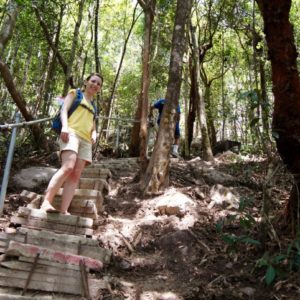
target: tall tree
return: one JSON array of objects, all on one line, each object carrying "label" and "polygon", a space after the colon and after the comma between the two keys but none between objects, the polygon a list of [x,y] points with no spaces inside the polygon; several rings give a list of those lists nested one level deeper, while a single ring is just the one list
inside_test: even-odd
[{"label": "tall tree", "polygon": [[0,58],[1,58],[5,47],[7,43],[10,39],[13,33],[13,30],[15,26],[18,13],[19,13],[20,8],[15,1],[12,0],[8,2],[6,9],[6,14],[2,24],[2,27],[0,33]]},{"label": "tall tree", "polygon": [[67,66],[65,82],[64,81],[63,95],[66,95],[69,87],[69,79],[71,74],[74,61],[76,52],[76,49],[78,41],[79,31],[81,24],[82,20],[83,10],[85,2],[85,0],[80,0],[82,1],[79,1],[77,18],[74,30],[72,39],[72,43],[69,57]]},{"label": "tall tree", "polygon": [[169,181],[169,173],[170,151],[174,136],[176,110],[178,106],[182,77],[182,71],[183,57],[187,44],[187,24],[189,23],[192,5],[192,0],[178,0],[177,4],[174,27],[172,40],[172,44],[167,91],[165,99],[167,100],[161,118],[158,134],[150,161],[145,174],[141,182],[141,188],[144,193],[157,193],[167,185]]},{"label": "tall tree", "polygon": [[[202,143],[202,152],[203,152],[202,156],[205,161],[209,161],[213,160],[213,155],[212,153],[208,130],[205,105],[205,101],[200,86],[200,67],[198,53],[198,46],[196,41],[195,32],[195,27],[191,27],[192,52],[193,69],[192,67],[193,72],[193,76],[191,78],[195,82],[190,86],[196,90],[190,94],[195,94],[196,109],[199,121],[201,131]],[[206,94],[207,98],[210,96]],[[194,129],[192,127],[190,130]]]},{"label": "tall tree", "polygon": [[[9,1],[9,10],[0,30],[0,43],[1,47],[0,52],[0,72],[7,88],[10,94],[16,105],[19,109],[22,115],[27,122],[33,120],[33,117],[26,107],[26,103],[22,95],[15,85],[10,71],[6,63],[2,61],[1,54],[4,50],[7,43],[11,37],[16,23],[16,19],[18,14],[19,8],[15,1]],[[40,145],[43,149],[48,149],[48,143],[45,136],[42,131],[38,125],[35,125],[30,127],[35,140],[36,145]]]},{"label": "tall tree", "polygon": [[140,155],[142,172],[146,168],[147,144],[147,137],[148,133],[147,128],[148,104],[148,94],[150,82],[150,55],[152,40],[152,29],[155,11],[156,0],[152,0],[142,1],[138,0],[139,3],[143,9],[144,15],[144,39],[142,64],[142,68],[141,89],[138,102],[138,106],[135,115],[135,120],[138,122],[135,122],[132,130],[130,146],[130,153],[132,156],[136,156]]},{"label": "tall tree", "polygon": [[272,69],[273,90],[275,101],[273,116],[273,132],[279,153],[283,161],[294,176],[295,183],[291,191],[287,207],[287,212],[289,220],[294,221],[297,217],[297,226],[299,230],[299,218],[300,210],[299,206],[300,174],[300,85],[299,74],[297,68],[297,58],[298,54],[295,45],[293,33],[293,28],[289,20],[289,14],[291,6],[291,0],[275,0],[271,1],[265,0],[256,0],[263,17],[264,23],[264,30],[269,51],[269,57],[271,61]]}]

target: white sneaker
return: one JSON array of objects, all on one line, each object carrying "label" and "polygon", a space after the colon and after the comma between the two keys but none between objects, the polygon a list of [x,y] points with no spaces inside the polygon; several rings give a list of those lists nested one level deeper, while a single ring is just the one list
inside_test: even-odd
[{"label": "white sneaker", "polygon": [[179,158],[179,153],[176,151],[171,151],[171,155],[176,158]]}]

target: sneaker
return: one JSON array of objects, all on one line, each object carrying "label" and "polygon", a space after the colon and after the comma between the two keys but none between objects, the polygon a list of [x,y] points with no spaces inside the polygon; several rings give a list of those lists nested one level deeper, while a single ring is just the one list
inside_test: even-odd
[{"label": "sneaker", "polygon": [[171,155],[176,158],[179,158],[179,153],[176,151],[171,151]]}]

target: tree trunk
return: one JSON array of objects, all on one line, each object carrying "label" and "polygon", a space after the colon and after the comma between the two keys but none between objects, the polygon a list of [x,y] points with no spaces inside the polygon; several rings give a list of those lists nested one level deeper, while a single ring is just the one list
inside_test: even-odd
[{"label": "tree trunk", "polygon": [[164,106],[159,128],[158,135],[154,146],[154,150],[147,169],[143,179],[141,182],[141,188],[144,193],[157,193],[167,185],[169,181],[169,166],[170,158],[169,158],[171,146],[174,138],[175,122],[176,111],[178,107],[181,83],[183,57],[186,47],[186,26],[189,22],[192,4],[192,0],[178,0],[177,5],[172,42],[172,46],[167,91],[165,99],[167,100]]},{"label": "tree trunk", "polygon": [[96,72],[99,73],[100,73],[100,62],[99,58],[98,43],[98,26],[99,12],[100,0],[96,0],[95,15],[94,35],[94,44],[95,58]]},{"label": "tree trunk", "polygon": [[68,91],[69,87],[69,78],[71,74],[76,52],[76,50],[79,34],[79,30],[81,25],[82,19],[83,11],[85,0],[81,0],[79,3],[77,20],[75,26],[73,36],[72,44],[70,52],[70,54],[67,66],[65,77],[65,81],[63,91],[63,95],[66,95]]},{"label": "tree trunk", "polygon": [[[9,4],[9,14],[5,18],[2,26],[0,31],[0,72],[7,88],[12,98],[16,104],[26,121],[31,121],[33,118],[31,114],[27,111],[26,104],[20,92],[16,88],[14,84],[13,79],[8,67],[5,62],[1,60],[1,57],[7,43],[12,36],[15,25],[18,12],[18,7],[14,1],[10,1]],[[44,134],[39,127],[40,126],[35,125],[30,127],[34,137],[36,144],[43,148],[47,150],[48,148],[48,144]]]},{"label": "tree trunk", "polygon": [[8,2],[7,7],[7,13],[3,21],[0,33],[0,58],[2,57],[3,53],[4,50],[7,43],[10,39],[13,33],[17,17],[19,11],[19,7],[15,1],[12,0]]},{"label": "tree trunk", "polygon": [[148,93],[150,82],[150,53],[151,47],[152,29],[154,17],[155,8],[156,4],[156,0],[149,0],[144,5],[142,1],[139,2],[143,9],[145,16],[145,26],[143,52],[143,66],[141,86],[141,91],[139,97],[138,106],[135,117],[136,121],[133,126],[131,137],[130,149],[129,149],[131,156],[135,156],[139,155],[141,162],[141,174],[143,174],[146,169],[147,165],[147,140],[148,132],[147,128],[148,104]]},{"label": "tree trunk", "polygon": [[[0,72],[8,90],[12,98],[16,104],[25,120],[28,121],[32,121],[33,119],[32,115],[29,113],[26,107],[26,103],[23,98],[21,94],[16,88],[14,84],[13,79],[9,70],[7,66],[4,62],[0,60]],[[48,144],[45,136],[42,131],[37,124],[32,126],[30,126],[36,145],[46,150],[48,150]]]},{"label": "tree trunk", "polygon": [[195,83],[194,84],[195,92],[197,103],[196,102],[197,108],[197,112],[201,131],[202,145],[202,156],[203,160],[208,161],[213,161],[213,156],[209,137],[208,132],[207,122],[204,98],[200,86],[200,74],[199,57],[197,54],[198,47],[195,35],[195,28],[191,28],[192,50],[193,61],[194,67],[194,79]]},{"label": "tree trunk", "polygon": [[67,76],[68,68],[68,66],[65,60],[62,56],[58,50],[57,45],[54,44],[52,40],[51,36],[49,32],[48,27],[44,20],[42,18],[39,11],[38,7],[34,6],[33,7],[34,11],[39,22],[44,33],[46,40],[51,48],[56,54],[56,56],[62,68],[65,75],[66,76]]},{"label": "tree trunk", "polygon": [[197,85],[195,73],[195,65],[193,62],[193,58],[191,54],[189,61],[190,81],[191,82],[190,89],[190,96],[188,116],[187,120],[187,124],[188,130],[187,128],[188,134],[187,138],[188,140],[188,147],[190,152],[190,147],[193,139],[194,127],[194,123],[196,118],[197,104],[198,102],[199,104],[199,99],[196,98],[200,95],[198,95],[196,88]]},{"label": "tree trunk", "polygon": [[[49,56],[49,61],[47,66],[47,70],[45,76],[45,80],[44,80],[42,89],[41,96],[43,95],[43,115],[48,115],[50,106],[50,99],[52,99],[48,96],[51,95],[50,90],[51,90],[51,86],[53,83],[52,79],[54,75],[57,64],[57,51],[54,51],[49,45],[49,52],[51,48],[51,52]],[[60,5],[60,13],[58,22],[55,31],[55,35],[53,38],[53,42],[56,50],[57,48],[58,50],[58,44],[59,44],[61,28],[64,12],[64,5]]]},{"label": "tree trunk", "polygon": [[273,92],[275,100],[275,104],[273,116],[273,130],[279,154],[289,170],[293,175],[295,180],[295,184],[292,189],[287,207],[287,216],[289,221],[293,222],[297,216],[297,224],[299,224],[299,216],[300,212],[299,205],[300,173],[300,87],[299,74],[297,68],[297,52],[293,35],[293,29],[289,19],[289,13],[291,6],[291,0],[257,0],[264,22],[264,30],[269,51],[269,57],[271,61],[272,69]]}]

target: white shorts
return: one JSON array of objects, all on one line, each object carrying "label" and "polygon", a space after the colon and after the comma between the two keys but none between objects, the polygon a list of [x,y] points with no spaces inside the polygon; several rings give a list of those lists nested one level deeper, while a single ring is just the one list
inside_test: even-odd
[{"label": "white shorts", "polygon": [[59,137],[60,154],[61,156],[61,152],[64,151],[68,150],[73,151],[77,154],[78,158],[90,163],[92,162],[92,144],[86,141],[78,136],[74,133],[69,133],[69,141],[65,144]]}]

